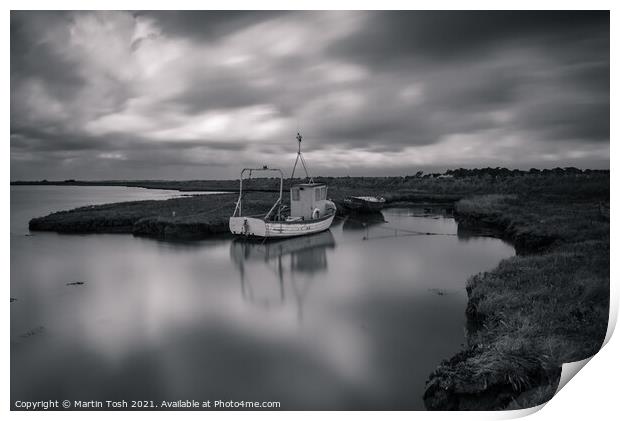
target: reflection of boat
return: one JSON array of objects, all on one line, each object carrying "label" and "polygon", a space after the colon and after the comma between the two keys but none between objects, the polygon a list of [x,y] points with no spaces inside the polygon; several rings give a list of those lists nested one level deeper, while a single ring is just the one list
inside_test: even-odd
[{"label": "reflection of boat", "polygon": [[379,212],[383,207],[385,203],[385,199],[383,197],[367,196],[349,196],[344,199],[344,206],[350,210],[358,212]]},{"label": "reflection of boat", "polygon": [[311,235],[262,243],[245,241],[238,239],[232,242],[230,252],[231,258],[240,268],[243,272],[243,266],[245,261],[262,261],[268,264],[285,256],[291,255],[291,270],[297,272],[314,273],[327,267],[326,250],[335,247],[335,241],[330,231],[323,231],[323,232]]},{"label": "reflection of boat", "polygon": [[[241,294],[244,300],[266,308],[285,305],[286,297],[292,295],[297,308],[297,316],[300,321],[303,317],[303,304],[316,273],[327,269],[327,249],[335,248],[335,242],[331,231],[325,231],[317,234],[262,243],[245,241],[237,239],[231,243],[230,253],[231,259],[238,267],[240,273],[241,289]],[[266,267],[276,273],[278,293],[274,291],[272,281],[268,277],[262,276],[254,277],[254,281],[250,280],[252,274],[261,273],[261,267]],[[286,284],[291,284],[287,289]],[[303,276],[294,276],[298,274]]]},{"label": "reflection of boat", "polygon": [[343,230],[362,230],[370,227],[376,225],[386,223],[384,216],[381,212],[377,212],[373,213],[365,213],[350,215],[346,218],[343,224]]},{"label": "reflection of boat", "polygon": [[[282,204],[283,190],[283,174],[281,170],[264,167],[260,169],[252,169],[246,168],[242,170],[240,180],[240,194],[233,214],[229,221],[230,231],[234,234],[248,237],[277,238],[291,237],[311,234],[327,230],[333,221],[336,213],[336,207],[334,203],[327,199],[327,186],[322,183],[315,183],[308,173],[301,151],[301,136],[298,132],[297,137],[299,144],[298,154],[291,178],[293,178],[297,163],[300,159],[310,182],[291,186],[290,192],[290,211]],[[279,197],[273,206],[265,215],[260,217],[242,216],[243,180],[245,173],[259,172],[260,171],[271,171],[279,173],[280,179]],[[288,210],[289,215],[285,215]]]}]

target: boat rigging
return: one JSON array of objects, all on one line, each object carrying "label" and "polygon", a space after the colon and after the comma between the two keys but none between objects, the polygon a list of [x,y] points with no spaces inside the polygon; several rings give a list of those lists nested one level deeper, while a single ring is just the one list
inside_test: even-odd
[{"label": "boat rigging", "polygon": [[[271,238],[284,238],[317,233],[329,229],[336,214],[336,206],[332,201],[327,199],[327,185],[323,183],[316,183],[309,174],[305,160],[301,151],[302,134],[297,133],[298,151],[291,177],[292,181],[298,162],[301,162],[306,174],[307,182],[292,185],[290,189],[290,207],[283,206],[283,186],[284,176],[281,170],[264,166],[260,168],[245,168],[241,171],[239,196],[233,214],[229,220],[229,228],[233,234],[246,237]],[[279,173],[280,185],[278,198],[272,207],[263,217],[243,216],[242,212],[243,190],[243,182],[245,173],[268,171]]]}]

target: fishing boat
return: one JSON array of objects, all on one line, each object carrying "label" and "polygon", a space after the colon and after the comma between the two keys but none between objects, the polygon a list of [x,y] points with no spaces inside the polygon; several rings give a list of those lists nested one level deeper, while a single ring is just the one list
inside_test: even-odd
[{"label": "fishing boat", "polygon": [[[302,136],[297,132],[298,151],[291,177],[293,179],[298,162],[300,161],[306,173],[306,182],[293,185],[290,189],[290,206],[284,206],[283,201],[283,193],[284,175],[280,169],[264,167],[260,168],[245,168],[241,171],[239,196],[233,214],[229,220],[229,227],[232,234],[249,238],[284,238],[317,233],[329,229],[336,214],[336,206],[332,201],[327,199],[327,185],[323,183],[316,183],[309,174],[301,149]],[[257,217],[242,214],[243,204],[243,184],[244,176],[255,172],[275,172],[280,177],[279,197],[271,208],[265,215]]]},{"label": "fishing boat", "polygon": [[383,197],[367,196],[349,196],[344,199],[344,206],[352,211],[361,212],[377,212],[381,211],[385,203],[385,199]]}]

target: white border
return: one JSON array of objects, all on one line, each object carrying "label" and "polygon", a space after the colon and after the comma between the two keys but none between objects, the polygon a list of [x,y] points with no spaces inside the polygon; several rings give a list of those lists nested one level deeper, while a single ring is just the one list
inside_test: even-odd
[{"label": "white border", "polygon": [[[534,1],[530,0],[497,2],[489,1],[444,1],[439,4],[428,2],[413,2],[389,0],[373,1],[298,0],[294,2],[272,1],[231,0],[226,2],[210,2],[191,0],[162,1],[98,0],[85,1],[70,0],[50,2],[41,0],[23,1],[8,0],[3,15],[2,72],[4,77],[3,92],[3,132],[7,138],[5,145],[5,165],[1,166],[4,180],[0,221],[3,235],[2,254],[4,274],[5,307],[2,320],[2,337],[6,339],[0,357],[2,362],[0,407],[3,413],[9,412],[9,345],[10,245],[9,167],[10,145],[8,138],[10,123],[10,98],[9,35],[10,9],[21,10],[34,10],[61,9],[71,10],[110,9],[169,9],[173,10],[190,9],[363,9],[536,9],[596,9],[611,10],[611,68],[617,72],[618,20],[611,1]],[[586,368],[540,411],[530,419],[606,419],[608,414],[618,413],[616,405],[617,394],[615,388],[620,356],[618,339],[609,336],[617,319],[618,297],[617,276],[618,264],[612,248],[611,270],[612,298],[608,342],[599,353],[588,363]],[[337,418],[373,419],[387,417],[395,419],[507,419],[522,416],[533,411],[475,413],[473,412],[436,413],[422,412],[357,412],[353,413],[333,412],[278,412],[207,412],[182,413],[182,417],[230,419],[246,415],[259,420],[288,419],[292,416],[298,419]],[[82,419],[86,414],[78,412],[10,412],[10,418],[35,417],[45,417],[51,419]],[[617,132],[615,122],[618,115],[614,99],[618,97],[616,79],[611,78],[611,139]],[[172,415],[164,412],[145,412],[141,413],[126,413],[132,416],[166,420]],[[100,412],[87,414],[88,418],[107,419],[111,416],[120,417],[126,414]],[[617,197],[612,187],[611,208],[615,221]],[[618,238],[618,227],[613,223],[611,227],[612,240]],[[610,167],[615,168],[614,147],[612,142]],[[617,174],[612,171],[611,186],[618,186]]]}]

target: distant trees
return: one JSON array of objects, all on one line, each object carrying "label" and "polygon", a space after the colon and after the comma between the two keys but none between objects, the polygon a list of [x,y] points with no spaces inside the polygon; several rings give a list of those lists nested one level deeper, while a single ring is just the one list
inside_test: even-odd
[{"label": "distant trees", "polygon": [[460,168],[446,171],[443,175],[450,175],[455,178],[474,177],[483,177],[488,176],[496,178],[513,177],[527,175],[571,175],[573,176],[585,174],[600,174],[609,173],[609,170],[582,170],[575,167],[568,167],[562,168],[558,167],[551,169],[546,169],[540,170],[532,167],[529,171],[527,171],[516,169],[511,170],[503,167],[496,167],[494,168],[489,167],[485,168],[480,168],[468,169]]}]

